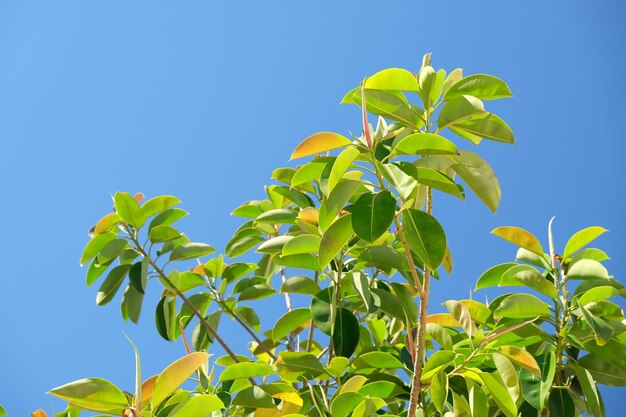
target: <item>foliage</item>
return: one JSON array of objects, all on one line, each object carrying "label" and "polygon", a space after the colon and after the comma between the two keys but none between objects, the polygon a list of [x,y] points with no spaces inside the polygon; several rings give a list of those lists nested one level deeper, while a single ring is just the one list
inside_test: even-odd
[{"label": "foliage", "polygon": [[[266,199],[249,201],[232,212],[245,220],[226,245],[225,254],[206,258],[216,251],[209,245],[192,241],[173,226],[187,214],[174,196],[158,196],[143,203],[142,196],[119,192],[114,197],[115,211],[97,221],[80,261],[88,265],[87,284],[92,285],[104,275],[95,299],[100,306],[109,303],[124,286],[120,309],[124,319],[138,322],[147,283],[157,281],[164,288],[155,312],[156,329],[165,340],[183,339],[189,354],[142,383],[138,354],[136,394],[128,394],[109,382],[95,377],[73,382],[49,392],[71,403],[62,416],[76,416],[81,409],[112,415],[157,416],[300,416],[363,417],[375,415],[438,416],[604,416],[604,408],[597,384],[626,386],[626,355],[623,311],[608,298],[626,295],[626,290],[602,266],[606,253],[586,246],[605,231],[598,226],[578,231],[558,254],[553,247],[551,232],[547,252],[532,234],[517,227],[501,227],[492,232],[518,246],[516,261],[497,265],[478,278],[476,290],[496,286],[517,286],[528,291],[504,294],[485,304],[472,300],[450,300],[443,304],[448,312],[428,314],[431,280],[452,271],[452,258],[443,228],[432,213],[436,191],[464,199],[469,189],[494,212],[502,196],[498,180],[488,163],[475,152],[464,150],[444,134],[478,144],[484,139],[513,144],[515,136],[503,119],[485,109],[485,101],[512,96],[503,80],[484,74],[465,76],[460,68],[448,73],[433,68],[428,53],[418,74],[399,68],[386,69],[367,78],[341,100],[362,108],[363,135],[350,138],[329,131],[306,137],[293,152],[290,159],[314,157],[295,167],[277,168],[272,176],[276,183],[266,187]],[[228,344],[217,329],[224,315],[236,321],[251,338],[250,354],[244,355]],[[275,324],[262,323],[254,308],[255,302],[274,303],[284,297],[286,311]],[[214,343],[227,354],[212,362],[223,370],[209,368],[206,353]],[[260,255],[257,262],[231,261],[254,250]],[[194,372],[197,385],[192,391],[178,387]],[[368,124],[368,113],[380,116],[375,128]],[[184,332],[192,327],[190,345]]]}]

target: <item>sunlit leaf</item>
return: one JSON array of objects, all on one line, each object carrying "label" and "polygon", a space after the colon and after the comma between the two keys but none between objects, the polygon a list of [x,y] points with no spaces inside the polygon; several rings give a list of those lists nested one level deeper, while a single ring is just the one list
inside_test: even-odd
[{"label": "sunlit leaf", "polygon": [[156,214],[161,213],[170,208],[182,202],[177,197],[171,196],[157,196],[145,202],[141,207],[142,212],[145,218],[148,218]]},{"label": "sunlit leaf", "polygon": [[504,385],[500,377],[495,374],[491,374],[483,372],[480,376],[488,390],[491,393],[494,400],[506,417],[517,417],[517,408],[507,389]]},{"label": "sunlit leaf", "polygon": [[146,219],[140,207],[132,196],[126,192],[117,192],[114,197],[115,207],[117,214],[126,222],[130,224],[137,229],[141,228],[145,223]]},{"label": "sunlit leaf", "polygon": [[442,136],[428,133],[415,133],[405,137],[394,146],[392,154],[419,155],[455,155],[458,149],[454,143]]},{"label": "sunlit leaf", "polygon": [[444,100],[448,101],[464,95],[470,95],[485,100],[505,98],[512,97],[512,93],[506,83],[500,79],[491,75],[481,74],[475,74],[461,79],[450,87],[444,96]]},{"label": "sunlit leaf", "polygon": [[352,142],[347,138],[339,134],[331,132],[321,132],[310,136],[303,140],[296,148],[291,155],[290,160],[312,155],[328,151],[349,145]]},{"label": "sunlit leaf", "polygon": [[599,262],[589,259],[582,259],[570,265],[566,275],[569,280],[580,280],[601,279],[608,280],[610,277],[605,267]]},{"label": "sunlit leaf", "polygon": [[160,374],[155,383],[154,390],[151,399],[151,403],[154,409],[183,383],[187,380],[187,378],[197,370],[201,365],[207,361],[210,355],[205,352],[194,352],[177,360],[164,369]]},{"label": "sunlit leaf", "polygon": [[48,393],[69,402],[82,409],[91,411],[108,413],[120,415],[122,411],[130,405],[126,397],[123,392],[109,381],[99,378],[86,378],[52,389]]},{"label": "sunlit leaf", "polygon": [[456,356],[455,352],[444,350],[440,350],[431,355],[426,362],[424,366],[421,381],[426,382],[430,381],[434,375],[442,371],[447,367],[454,364],[454,360]]},{"label": "sunlit leaf", "polygon": [[211,246],[207,244],[201,243],[188,243],[177,247],[174,249],[170,255],[169,260],[172,261],[176,261],[192,259],[202,257],[215,252],[215,249]]},{"label": "sunlit leaf", "polygon": [[352,215],[348,214],[337,219],[327,230],[322,237],[319,249],[319,263],[322,268],[325,268],[330,262],[345,246],[353,235],[352,222]]},{"label": "sunlit leaf", "polygon": [[494,312],[494,318],[528,318],[540,316],[550,316],[549,306],[536,297],[529,294],[512,294],[505,298]]},{"label": "sunlit leaf", "polygon": [[268,364],[261,362],[243,362],[241,363],[235,363],[229,366],[220,374],[219,381],[224,381],[236,379],[256,377],[266,376],[275,374],[275,370]]},{"label": "sunlit leaf", "polygon": [[432,270],[436,270],[441,263],[445,254],[446,246],[446,238],[444,230],[437,220],[432,216],[420,210],[414,209],[405,209],[402,213],[402,223],[407,241],[412,251]]},{"label": "sunlit leaf", "polygon": [[289,334],[299,329],[301,329],[311,321],[311,312],[310,308],[297,308],[289,311],[279,318],[273,328],[272,334],[272,338],[274,341],[278,341],[284,338]]},{"label": "sunlit leaf", "polygon": [[491,231],[491,233],[504,239],[518,246],[526,249],[540,256],[544,255],[543,249],[537,238],[529,232],[521,228],[512,226],[502,226],[504,227],[499,227]]},{"label": "sunlit leaf", "polygon": [[365,89],[378,90],[401,91],[412,91],[417,92],[419,89],[415,75],[405,69],[397,68],[389,68],[378,72],[375,74],[367,78],[365,82]]},{"label": "sunlit leaf", "polygon": [[579,231],[572,236],[568,241],[563,252],[563,258],[567,258],[588,244],[607,231],[607,230],[601,227],[597,226],[592,226]]},{"label": "sunlit leaf", "polygon": [[485,204],[489,207],[491,211],[495,212],[499,204],[501,193],[499,182],[495,174],[486,161],[476,154],[468,151],[461,151],[457,163],[452,166],[452,168]]}]

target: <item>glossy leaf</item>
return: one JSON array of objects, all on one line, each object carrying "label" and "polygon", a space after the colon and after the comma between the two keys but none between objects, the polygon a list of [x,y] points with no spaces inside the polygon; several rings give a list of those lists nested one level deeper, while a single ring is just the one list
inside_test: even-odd
[{"label": "glossy leaf", "polygon": [[152,228],[149,233],[149,237],[152,242],[157,243],[163,242],[175,239],[181,236],[181,234],[179,231],[168,225],[160,225]]},{"label": "glossy leaf", "polygon": [[505,226],[494,229],[491,233],[508,241],[518,246],[526,249],[540,256],[544,255],[543,249],[537,238],[529,232],[521,228],[512,226]]},{"label": "glossy leaf", "polygon": [[408,270],[409,268],[408,262],[405,256],[396,250],[388,246],[384,246],[371,246],[364,249],[359,256],[359,260],[385,268],[391,268],[401,270]]},{"label": "glossy leaf", "polygon": [[174,249],[170,255],[169,260],[172,261],[178,261],[192,259],[202,257],[215,252],[215,249],[211,246],[207,244],[201,243],[188,243],[177,247]]},{"label": "glossy leaf", "polygon": [[319,236],[310,234],[305,234],[296,236],[292,239],[285,243],[282,249],[282,256],[295,255],[316,252],[319,250],[321,240]]},{"label": "glossy leaf", "polygon": [[290,160],[313,155],[328,151],[349,145],[352,142],[347,138],[339,134],[331,132],[321,132],[310,136],[303,140],[296,148],[291,155]]},{"label": "glossy leaf", "polygon": [[[366,105],[367,111],[384,117],[399,121],[417,130],[422,125],[419,114],[409,104],[405,96],[400,92],[396,92],[373,90],[365,90]],[[356,104],[360,106],[362,101],[361,94],[361,88],[356,88],[348,93],[341,102]]]},{"label": "glossy leaf", "polygon": [[387,191],[376,193],[366,193],[360,196],[352,208],[352,227],[357,236],[369,242],[373,242],[385,232],[387,231],[393,220],[395,213],[396,200],[391,193]]},{"label": "glossy leaf", "polygon": [[394,146],[392,154],[417,155],[455,155],[458,149],[454,143],[442,136],[428,133],[415,133],[405,137]]},{"label": "glossy leaf", "polygon": [[117,192],[114,197],[115,207],[117,214],[125,221],[137,229],[141,228],[145,223],[145,217],[140,207],[137,202],[129,193],[123,192]]},{"label": "glossy leaf", "polygon": [[475,289],[476,290],[497,286],[499,285],[502,277],[505,272],[513,267],[515,267],[519,264],[509,262],[497,265],[491,268],[486,271],[478,278]]},{"label": "glossy leaf", "polygon": [[268,223],[273,224],[294,224],[298,213],[293,210],[284,208],[280,208],[276,209],[269,210],[260,215],[256,218],[256,222]]},{"label": "glossy leaf", "polygon": [[155,227],[161,225],[169,225],[180,219],[184,217],[189,214],[187,212],[179,208],[171,208],[161,213],[154,217],[149,226],[150,230]]},{"label": "glossy leaf", "polygon": [[122,411],[129,406],[128,400],[122,391],[110,382],[106,380],[98,378],[85,378],[53,389],[48,393],[69,402],[82,409],[91,411],[115,414],[121,414]]},{"label": "glossy leaf", "polygon": [[142,212],[144,217],[148,218],[154,215],[161,213],[170,208],[181,203],[181,201],[177,197],[171,196],[157,196],[145,202],[141,207]]},{"label": "glossy leaf", "polygon": [[597,226],[592,226],[579,231],[572,236],[568,241],[563,252],[563,258],[567,258],[588,244],[607,231],[607,230],[601,227]]},{"label": "glossy leaf", "polygon": [[582,280],[599,279],[608,280],[610,277],[605,267],[599,262],[589,259],[581,259],[571,265],[567,271],[567,279],[572,280]]},{"label": "glossy leaf", "polygon": [[334,350],[337,355],[349,358],[354,352],[358,344],[360,329],[358,321],[352,312],[344,308],[337,309],[332,338]]},{"label": "glossy leaf", "polygon": [[446,103],[440,111],[438,119],[438,126],[439,130],[452,126],[456,123],[461,122],[480,115],[486,115],[483,104],[480,100],[472,96],[462,95]]},{"label": "glossy leaf", "polygon": [[331,297],[333,288],[326,288],[314,296],[311,300],[311,307],[310,307],[312,319],[317,329],[330,336],[332,332],[333,321],[331,307]]},{"label": "glossy leaf", "polygon": [[419,89],[415,75],[405,69],[397,68],[389,68],[378,72],[366,79],[364,87],[366,89],[377,90],[400,91],[412,91],[417,92]]},{"label": "glossy leaf", "polygon": [[219,381],[225,381],[229,380],[256,377],[266,376],[275,374],[275,370],[268,364],[260,362],[242,362],[240,363],[236,363],[229,366],[220,374]]},{"label": "glossy leaf", "polygon": [[220,399],[216,395],[206,394],[199,394],[201,395],[194,396],[190,398],[179,407],[175,408],[169,416],[170,417],[207,417],[212,415],[212,413],[226,407]]},{"label": "glossy leaf", "polygon": [[500,79],[491,75],[481,74],[475,74],[461,79],[450,87],[443,98],[448,101],[464,95],[469,95],[484,100],[498,99],[503,98],[512,97],[512,93],[506,83]]},{"label": "glossy leaf", "polygon": [[352,215],[348,214],[337,219],[327,230],[322,237],[319,249],[319,263],[322,268],[325,268],[330,262],[346,245],[353,235],[352,222]]},{"label": "glossy leaf", "polygon": [[443,260],[447,246],[445,233],[442,227],[434,217],[420,210],[414,209],[405,209],[402,213],[402,223],[404,230],[404,234],[411,249],[432,271],[436,270]]},{"label": "glossy leaf", "polygon": [[574,370],[585,397],[585,401],[587,405],[588,415],[595,417],[604,417],[600,395],[590,372],[583,368],[576,366]]},{"label": "glossy leaf", "polygon": [[476,154],[468,151],[461,151],[457,163],[452,166],[452,168],[485,204],[489,207],[491,211],[495,212],[499,204],[501,196],[500,186],[497,178],[491,167],[487,163],[486,161]]},{"label": "glossy leaf", "polygon": [[449,383],[447,374],[444,372],[440,372],[435,374],[431,381],[430,392],[433,403],[436,409],[441,413],[443,413],[444,408],[448,395]]},{"label": "glossy leaf", "polygon": [[106,304],[111,301],[119,289],[130,269],[131,265],[126,264],[124,265],[120,265],[112,269],[102,284],[98,291],[96,298],[96,303],[101,306]]},{"label": "glossy leaf", "polygon": [[427,382],[431,380],[434,375],[442,371],[447,367],[454,364],[454,360],[456,355],[453,351],[440,350],[431,355],[427,360],[425,366],[424,364],[421,380],[423,382]]},{"label": "glossy leaf", "polygon": [[353,162],[360,153],[360,151],[354,147],[348,147],[341,152],[337,157],[333,165],[332,166],[328,180],[328,193],[331,193],[337,184],[342,180],[345,173],[351,166]]},{"label": "glossy leaf", "polygon": [[550,316],[549,306],[536,297],[529,294],[512,294],[505,298],[494,312],[494,318],[528,318],[540,316]]},{"label": "glossy leaf", "polygon": [[333,222],[360,185],[362,185],[360,181],[344,179],[338,183],[328,197],[322,201],[319,210],[319,225],[322,232],[325,232]]},{"label": "glossy leaf", "polygon": [[379,351],[373,351],[358,355],[353,361],[353,366],[357,369],[365,369],[369,368],[382,369],[388,369],[401,368],[403,365],[397,358],[388,353]]},{"label": "glossy leaf", "polygon": [[82,266],[97,255],[107,243],[117,238],[117,234],[112,232],[105,232],[95,236],[89,241],[85,247],[81,257],[80,264]]},{"label": "glossy leaf", "polygon": [[517,417],[517,408],[508,391],[499,377],[495,374],[491,374],[483,372],[480,376],[488,390],[492,395],[492,397],[500,409],[506,417]]},{"label": "glossy leaf", "polygon": [[580,308],[583,316],[585,320],[589,326],[592,330],[595,338],[596,343],[600,346],[604,345],[612,338],[613,334],[613,329],[610,325],[600,318],[594,315],[586,308],[581,306]]},{"label": "glossy leaf", "polygon": [[252,386],[241,391],[236,395],[231,404],[243,407],[255,408],[276,408],[272,397],[266,392],[258,386]]},{"label": "glossy leaf", "polygon": [[626,386],[626,373],[621,369],[602,358],[594,354],[588,354],[578,359],[578,364],[590,372],[594,380],[598,383],[613,386],[617,386],[621,387]]},{"label": "glossy leaf", "polygon": [[114,231],[115,228],[121,219],[117,213],[111,213],[106,215],[97,222],[94,228],[94,232],[93,233],[94,237],[103,233]]},{"label": "glossy leaf", "polygon": [[497,351],[506,356],[518,365],[522,367],[538,377],[541,377],[541,372],[538,364],[534,357],[529,353],[525,350],[515,346],[498,346]]},{"label": "glossy leaf", "polygon": [[278,341],[284,338],[289,334],[308,324],[311,320],[311,310],[308,308],[296,308],[286,313],[281,317],[277,321],[273,328],[272,334],[272,338],[274,341]]},{"label": "glossy leaf", "polygon": [[549,395],[548,406],[549,411],[550,415],[562,417],[576,417],[576,410],[575,405],[568,391],[564,389],[553,389]]},{"label": "glossy leaf", "polygon": [[320,287],[315,281],[308,277],[304,276],[295,276],[287,279],[282,285],[280,289],[280,293],[293,293],[315,295],[320,291]]},{"label": "glossy leaf", "polygon": [[164,369],[156,380],[153,393],[151,399],[151,403],[154,409],[182,384],[193,373],[204,363],[206,362],[210,355],[205,352],[194,352],[177,360]]},{"label": "glossy leaf", "polygon": [[284,367],[291,372],[294,372],[302,374],[308,378],[314,378],[326,373],[326,370],[319,360],[313,354],[305,352],[290,352],[284,351],[279,353],[279,357],[282,362],[279,361],[280,366]]}]

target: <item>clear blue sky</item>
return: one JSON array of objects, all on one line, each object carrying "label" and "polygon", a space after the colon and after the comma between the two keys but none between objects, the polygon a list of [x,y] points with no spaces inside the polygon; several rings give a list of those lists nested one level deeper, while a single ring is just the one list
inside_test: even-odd
[{"label": "clear blue sky", "polygon": [[[500,209],[494,216],[473,197],[462,203],[441,197],[435,212],[448,231],[455,262],[454,275],[434,284],[433,312],[445,298],[466,298],[477,276],[491,265],[513,259],[515,248],[487,233],[498,225],[520,225],[545,238],[545,225],[556,214],[555,231],[561,246],[569,234],[588,225],[601,225],[611,230],[598,243],[616,260],[608,263],[609,271],[623,281],[626,243],[623,174],[626,80],[626,3],[622,1],[471,1],[306,1],[48,1],[17,0],[0,2],[0,214],[2,234],[0,245],[2,296],[0,303],[0,401],[12,417],[23,416],[38,408],[59,410],[61,403],[43,394],[50,388],[87,376],[102,376],[131,391],[134,371],[133,354],[121,331],[128,332],[142,351],[145,376],[154,374],[183,353],[182,345],[166,343],[156,334],[153,317],[156,291],[150,294],[139,327],[121,321],[118,299],[102,309],[94,304],[96,288],[87,288],[78,260],[90,226],[111,208],[110,192],[123,191],[178,195],[191,215],[182,227],[194,240],[209,242],[221,249],[240,222],[227,214],[242,201],[261,197],[273,168],[286,165],[292,149],[306,136],[324,129],[344,133],[360,129],[357,108],[337,105],[342,96],[365,76],[393,65],[418,70],[423,53],[432,52],[434,66],[450,70],[460,65],[466,73],[487,72],[507,80],[516,98],[488,104],[512,126],[518,142],[514,147],[486,142],[479,151],[490,161],[501,181],[503,197]],[[618,401],[626,391],[605,390],[609,417],[624,412]]]}]

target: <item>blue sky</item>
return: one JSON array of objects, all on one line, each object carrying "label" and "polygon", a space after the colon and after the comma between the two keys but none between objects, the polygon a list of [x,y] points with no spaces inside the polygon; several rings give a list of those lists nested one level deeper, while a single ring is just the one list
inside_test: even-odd
[{"label": "blue sky", "polygon": [[[182,345],[164,342],[156,333],[152,317],[157,291],[148,299],[139,327],[121,321],[118,299],[102,309],[94,304],[96,288],[87,288],[78,260],[87,238],[87,229],[112,207],[109,194],[119,190],[179,196],[192,215],[181,224],[190,237],[221,249],[241,221],[228,215],[242,201],[262,197],[272,169],[288,164],[289,155],[302,138],[318,131],[357,132],[360,122],[358,108],[337,105],[342,95],[366,76],[386,67],[403,67],[417,71],[424,53],[433,52],[433,66],[449,70],[462,66],[466,74],[486,72],[507,80],[516,98],[488,104],[512,126],[518,143],[513,147],[487,142],[478,149],[499,175],[503,193],[500,209],[494,216],[472,196],[465,203],[441,198],[434,211],[447,231],[456,266],[453,276],[434,284],[433,312],[448,298],[466,298],[477,276],[491,265],[513,259],[515,249],[488,232],[499,225],[518,225],[533,231],[545,241],[547,221],[556,214],[555,232],[561,247],[571,233],[589,225],[601,225],[611,230],[598,243],[615,259],[607,267],[619,280],[624,276],[623,249],[626,245],[622,184],[624,147],[626,3],[622,1],[589,2],[577,1],[475,2],[373,1],[262,2],[254,1],[66,1],[42,2],[22,0],[0,2],[0,213],[3,235],[0,244],[2,299],[0,303],[0,400],[11,416],[25,415],[38,408],[59,410],[62,404],[43,394],[52,387],[87,376],[102,376],[131,391],[134,371],[133,353],[120,331],[128,332],[143,353],[144,375],[154,374],[183,353]],[[618,390],[604,390],[609,416],[619,414]],[[245,341],[234,329],[232,338]]]}]

